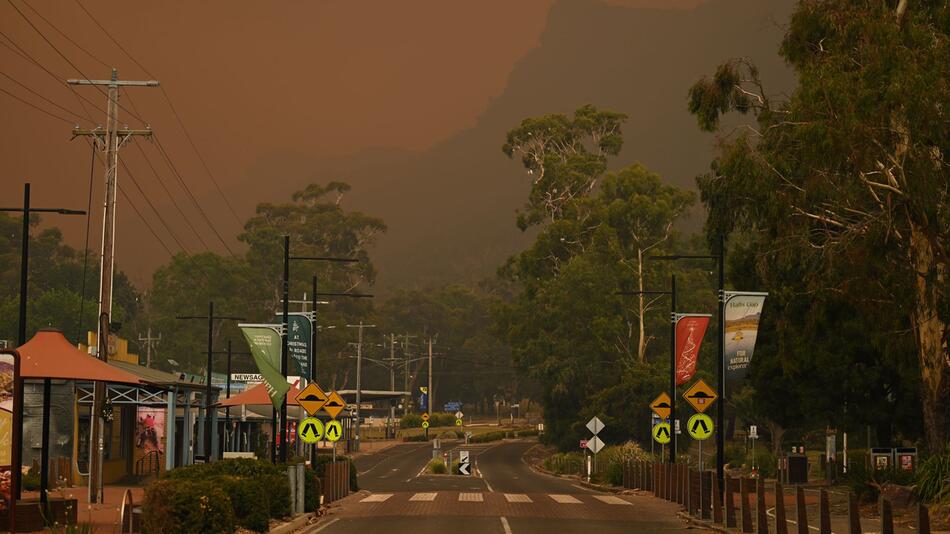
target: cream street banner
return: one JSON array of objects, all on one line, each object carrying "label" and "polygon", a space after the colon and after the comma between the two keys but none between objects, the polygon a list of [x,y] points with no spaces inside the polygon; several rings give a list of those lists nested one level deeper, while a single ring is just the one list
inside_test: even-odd
[{"label": "cream street banner", "polygon": [[280,370],[281,346],[280,325],[252,324],[239,325],[247,341],[256,364],[261,375],[269,396],[275,408],[279,408],[290,386]]},{"label": "cream street banner", "polygon": [[675,329],[676,339],[676,385],[681,385],[689,381],[696,372],[700,348],[711,316],[707,314],[676,314],[676,325]]},{"label": "cream street banner", "polygon": [[724,322],[724,355],[726,370],[726,381],[733,383],[741,381],[746,375],[753,356],[761,313],[767,293],[725,291],[724,296],[725,305]]}]

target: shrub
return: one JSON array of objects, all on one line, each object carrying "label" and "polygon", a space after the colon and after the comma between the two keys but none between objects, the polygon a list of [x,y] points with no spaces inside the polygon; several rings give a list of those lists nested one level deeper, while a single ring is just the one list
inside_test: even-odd
[{"label": "shrub", "polygon": [[483,443],[505,439],[507,436],[507,432],[503,431],[494,431],[486,433],[475,435],[470,439],[470,443]]},{"label": "shrub", "polygon": [[447,470],[445,463],[442,459],[434,459],[429,462],[426,468],[427,472],[434,474],[446,474]]},{"label": "shrub", "polygon": [[915,493],[918,499],[925,502],[945,504],[950,504],[950,444],[943,453],[931,456],[919,465],[917,471]]},{"label": "shrub", "polygon": [[404,436],[403,439],[404,442],[421,442],[428,441],[428,438],[423,434],[418,434],[420,435]]},{"label": "shrub", "polygon": [[629,461],[640,460],[645,460],[649,457],[636,442],[628,442],[618,446],[608,446],[601,450],[596,459],[599,466],[597,476],[598,479],[609,484],[621,486],[623,482],[623,464]]},{"label": "shrub", "polygon": [[261,494],[259,485],[247,483],[247,479],[228,476],[221,476],[213,478],[214,483],[222,488],[230,498],[237,525],[255,532],[267,532],[269,527],[270,511],[270,500],[268,494]]},{"label": "shrub", "polygon": [[539,433],[537,429],[523,429],[517,431],[514,433],[515,437],[525,437],[538,436]]},{"label": "shrub", "polygon": [[584,454],[577,452],[570,452],[566,453],[557,453],[545,459],[543,465],[545,469],[557,474],[582,474],[584,467]]},{"label": "shrub", "polygon": [[158,534],[172,532],[188,534],[217,533],[232,533],[235,528],[235,518],[231,500],[223,490],[212,481],[172,480],[158,480],[149,485],[146,489],[142,507],[142,522],[143,532],[150,534]]},{"label": "shrub", "polygon": [[400,428],[420,428],[422,421],[421,416],[417,414],[410,413],[403,416],[400,421]]},{"label": "shrub", "polygon": [[850,468],[847,477],[847,484],[852,492],[856,494],[859,500],[866,502],[872,502],[878,499],[882,487],[887,484],[907,485],[913,482],[913,473],[892,468],[883,470],[872,469],[866,459],[866,452],[853,454]]}]

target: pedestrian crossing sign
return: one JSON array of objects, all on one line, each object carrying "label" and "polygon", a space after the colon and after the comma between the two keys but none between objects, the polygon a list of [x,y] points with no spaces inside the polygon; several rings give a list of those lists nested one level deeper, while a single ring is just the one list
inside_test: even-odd
[{"label": "pedestrian crossing sign", "polygon": [[662,422],[655,425],[652,430],[652,435],[654,440],[658,443],[663,444],[668,444],[671,440],[671,436],[670,423]]},{"label": "pedestrian crossing sign", "polygon": [[310,417],[305,419],[298,424],[298,432],[301,439],[304,443],[311,444],[318,442],[324,436],[324,424],[318,419]]},{"label": "pedestrian crossing sign", "polygon": [[341,438],[343,433],[342,426],[340,422],[336,420],[332,420],[326,423],[325,429],[325,433],[326,439],[332,442],[336,442]]},{"label": "pedestrian crossing sign", "polygon": [[697,440],[706,440],[712,435],[714,428],[714,424],[711,418],[705,414],[699,413],[691,416],[687,423],[687,430],[690,436]]}]

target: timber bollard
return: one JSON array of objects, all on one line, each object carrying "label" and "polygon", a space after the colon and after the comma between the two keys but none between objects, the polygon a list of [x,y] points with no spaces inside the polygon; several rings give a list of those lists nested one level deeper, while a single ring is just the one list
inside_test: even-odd
[{"label": "timber bollard", "polygon": [[689,495],[688,499],[689,503],[688,510],[690,514],[698,515],[700,507],[699,504],[699,493],[700,491],[698,479],[698,474],[695,470],[691,469],[689,471],[688,483]]},{"label": "timber bollard", "polygon": [[807,512],[805,505],[804,489],[800,486],[796,486],[796,508],[797,530],[797,534],[809,534],[809,530]]},{"label": "timber bollard", "polygon": [[931,531],[929,518],[929,514],[928,510],[926,506],[922,504],[918,504],[917,517],[917,529],[919,534],[931,534]]},{"label": "timber bollard", "polygon": [[671,480],[670,490],[669,501],[673,502],[677,502],[677,497],[679,493],[679,479],[678,475],[680,466],[680,464],[672,464],[670,471],[670,482]]},{"label": "timber bollard", "polygon": [[782,484],[777,480],[774,485],[775,503],[775,510],[776,534],[788,534],[784,497],[784,492]]},{"label": "timber bollard", "polygon": [[830,515],[830,510],[828,492],[824,489],[819,489],[819,534],[831,534]]},{"label": "timber bollard", "polygon": [[753,529],[751,512],[749,498],[749,484],[751,479],[744,477],[739,478],[740,484],[740,494],[741,516],[741,532],[746,533],[752,533]]},{"label": "timber bollard", "polygon": [[724,475],[724,497],[725,519],[726,527],[733,528],[737,526],[734,497],[734,481],[728,475]]},{"label": "timber bollard", "polygon": [[666,484],[666,501],[673,501],[674,485],[674,478],[673,474],[676,464],[669,464],[668,462],[667,466],[666,477],[667,477]]},{"label": "timber bollard", "polygon": [[714,472],[708,471],[701,471],[700,474],[701,485],[700,502],[701,510],[700,517],[703,519],[711,519],[711,497],[713,477]]},{"label": "timber bollard", "polygon": [[712,487],[712,496],[713,518],[713,522],[717,524],[723,524],[723,505],[722,492],[720,489],[719,481],[714,477]]},{"label": "timber bollard", "polygon": [[765,493],[765,480],[761,477],[756,480],[756,530],[758,534],[769,534],[768,518],[766,514]]},{"label": "timber bollard", "polygon": [[881,534],[894,534],[893,516],[891,502],[881,496],[880,501],[880,508]]},{"label": "timber bollard", "polygon": [[849,492],[848,497],[849,530],[849,534],[862,534],[857,496],[853,493]]},{"label": "timber bollard", "polygon": [[659,497],[659,482],[660,478],[658,475],[659,466],[658,462],[654,461],[652,465],[651,472],[651,482],[652,480],[651,488],[655,497]]},{"label": "timber bollard", "polygon": [[681,468],[680,475],[681,485],[680,500],[680,504],[686,507],[688,502],[688,483],[689,479],[688,476],[689,466],[685,465]]}]

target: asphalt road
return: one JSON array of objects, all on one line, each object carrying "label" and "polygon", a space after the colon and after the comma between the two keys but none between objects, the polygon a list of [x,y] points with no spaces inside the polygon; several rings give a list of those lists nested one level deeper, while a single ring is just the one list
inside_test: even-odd
[{"label": "asphalt road", "polygon": [[399,445],[373,455],[363,456],[355,461],[362,491],[331,506],[330,513],[308,529],[305,534],[335,534],[379,531],[388,534],[418,534],[450,532],[454,534],[497,533],[501,534],[600,533],[625,533],[684,532],[690,527],[677,517],[677,505],[647,496],[609,494],[588,489],[575,481],[537,473],[522,460],[523,454],[536,444],[528,441],[508,441],[490,444],[466,445],[445,443],[442,452],[468,450],[478,468],[478,476],[433,476],[420,473],[433,455],[430,443]]}]

